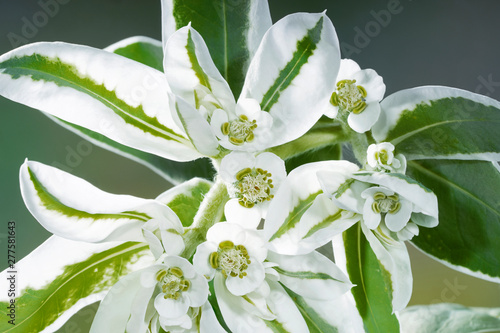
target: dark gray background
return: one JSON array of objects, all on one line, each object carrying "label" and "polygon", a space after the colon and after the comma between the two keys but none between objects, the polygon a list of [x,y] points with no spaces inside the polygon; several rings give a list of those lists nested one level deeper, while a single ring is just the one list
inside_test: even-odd
[{"label": "dark gray background", "polygon": [[[317,12],[326,9],[335,26],[344,49],[349,45],[359,48],[349,56],[358,62],[362,68],[373,68],[384,78],[388,94],[402,89],[431,84],[444,85],[475,91],[500,99],[500,47],[498,42],[500,1],[449,0],[433,1],[402,0],[398,1],[330,1],[312,0],[306,1],[270,0],[273,22],[292,12]],[[26,157],[51,165],[55,163],[66,166],[72,173],[89,181],[110,192],[131,194],[151,199],[166,189],[169,184],[144,167],[121,157],[85,143],[78,137],[59,127],[39,112],[0,97],[0,187],[0,241],[0,254],[5,244],[6,222],[12,219],[17,222],[18,259],[22,258],[51,235],[37,223],[24,206],[18,187],[18,169]],[[29,42],[42,41],[63,41],[102,48],[124,38],[135,35],[142,35],[161,39],[160,2],[155,0],[134,1],[130,0],[64,0],[56,14],[25,39]],[[412,305],[446,301],[475,306],[500,306],[500,289],[498,285],[470,277],[450,270],[411,249],[415,283]],[[21,36],[26,21],[33,22],[34,17],[43,10],[38,1],[0,0],[0,55],[14,48],[8,37],[14,34]],[[396,3],[398,14],[392,14],[389,23],[381,26],[372,14],[388,9],[390,3]],[[355,37],[367,29],[370,36],[361,45]],[[6,256],[0,256],[0,268],[6,267]],[[489,80],[496,84],[484,85]],[[461,288],[452,288],[457,283]],[[81,158],[73,156],[75,151]]]}]

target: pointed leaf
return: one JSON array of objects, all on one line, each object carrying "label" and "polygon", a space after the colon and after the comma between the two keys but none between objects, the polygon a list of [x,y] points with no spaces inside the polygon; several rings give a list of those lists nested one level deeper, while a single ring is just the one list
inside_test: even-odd
[{"label": "pointed leaf", "polygon": [[146,166],[173,184],[178,184],[191,179],[195,177],[199,177],[211,180],[215,175],[215,171],[209,159],[207,158],[201,158],[187,162],[179,162],[171,160],[165,158],[123,145],[110,139],[103,135],[80,126],[63,121],[55,117],[48,115],[52,120],[69,130],[98,146],[128,158]]},{"label": "pointed leaf", "polygon": [[113,44],[104,49],[104,50],[126,57],[163,72],[163,50],[161,41],[156,40],[145,36],[133,36],[135,37],[130,37]]},{"label": "pointed leaf", "polygon": [[325,13],[316,14],[297,13],[288,16],[279,21],[271,27],[264,37],[250,65],[242,92],[241,98],[253,98],[259,102],[262,110],[270,112],[273,118],[272,133],[276,134],[272,139],[272,146],[279,145],[298,138],[310,129],[317,121],[321,117],[335,85],[335,81],[340,65],[340,54],[338,42],[335,30],[331,22]]},{"label": "pointed leaf", "polygon": [[193,107],[199,108],[199,86],[203,86],[208,91],[212,93],[217,100],[212,102],[219,108],[226,109],[233,109],[235,104],[235,99],[227,83],[215,66],[204,41],[198,32],[189,26],[180,29],[171,36],[166,44],[164,62],[165,74],[174,94],[185,100]]},{"label": "pointed leaf", "polygon": [[144,223],[154,218],[166,220],[170,228],[172,237],[180,237],[177,233],[182,234],[183,228],[178,218],[172,210],[165,205],[157,201],[144,199],[126,195],[116,195],[101,191],[86,181],[55,168],[31,161],[26,161],[21,168],[20,176],[21,186],[21,192],[26,205],[35,218],[48,230],[59,236],[71,239],[89,242],[100,242],[118,240],[144,241],[141,229]]},{"label": "pointed leaf", "polygon": [[[102,299],[106,293],[122,276],[151,264],[154,259],[151,255],[146,244],[130,242],[125,243],[111,242],[100,244],[91,244],[67,240],[56,236],[53,236],[17,264],[16,268],[22,278],[18,280],[16,300],[16,316],[15,325],[11,325],[5,320],[0,321],[0,332],[40,332],[44,330],[54,332],[64,324],[72,315],[85,306]],[[7,293],[0,298],[0,314],[7,319]],[[1,273],[2,281],[6,281],[6,277],[11,274],[9,269]]]},{"label": "pointed leaf", "polygon": [[381,101],[382,114],[378,122],[373,129],[374,138],[379,141],[388,141],[395,145],[397,152],[405,155],[407,159],[424,159],[428,158],[439,159],[484,160],[500,160],[500,142],[498,138],[498,130],[500,123],[500,102],[485,96],[454,88],[435,86],[424,86],[397,92]]},{"label": "pointed leaf", "polygon": [[66,121],[92,130],[122,144],[170,159],[181,161],[193,160],[200,157],[182,131],[174,122],[170,113],[170,107],[167,93],[169,89],[166,79],[162,73],[150,67],[109,52],[84,46],[62,43],[35,43],[14,50],[0,57],[0,94],[8,98],[45,112]]},{"label": "pointed leaf", "polygon": [[205,179],[196,178],[191,180],[166,191],[157,197],[156,200],[165,204],[173,210],[173,211],[179,218],[184,227],[188,227],[193,223],[195,214],[196,214],[201,203],[213,184]]},{"label": "pointed leaf", "polygon": [[349,278],[356,286],[352,288],[352,293],[354,297],[358,311],[363,320],[364,325],[366,332],[399,332],[399,326],[398,320],[393,312],[391,301],[392,301],[392,287],[390,274],[379,261],[362,231],[360,224],[352,227],[343,233],[343,241],[345,248],[346,267]]},{"label": "pointed leaf", "polygon": [[163,44],[177,30],[191,23],[194,29],[200,33],[207,45],[216,66],[231,88],[235,97],[239,95],[249,63],[255,52],[264,34],[271,25],[271,20],[267,0],[244,0],[240,1],[222,0],[211,1],[195,0],[162,0]]},{"label": "pointed leaf", "polygon": [[[401,323],[401,333],[408,333],[431,332],[450,333],[468,333],[491,332],[496,332],[500,331],[500,318],[490,315],[481,309],[470,308],[457,304],[448,304],[436,304],[424,306],[413,306],[406,309],[400,313]],[[494,311],[499,309],[490,309]]]},{"label": "pointed leaf", "polygon": [[499,200],[500,178],[500,173],[491,162],[481,161],[444,161],[423,160],[408,162],[408,173],[413,177],[433,190],[438,197],[439,209],[439,225],[435,228],[420,228],[420,234],[411,240],[418,248],[449,266],[464,273],[495,282],[500,282],[500,226],[500,204]]}]

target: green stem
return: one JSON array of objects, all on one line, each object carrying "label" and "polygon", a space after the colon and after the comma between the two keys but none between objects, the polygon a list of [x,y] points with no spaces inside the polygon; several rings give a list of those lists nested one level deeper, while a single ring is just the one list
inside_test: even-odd
[{"label": "green stem", "polygon": [[203,200],[197,213],[194,218],[194,221],[191,227],[186,230],[183,237],[186,246],[181,256],[188,259],[191,258],[195,251],[197,246],[206,240],[206,234],[209,228],[220,221],[223,215],[225,205],[229,198],[229,197],[225,183],[219,178],[217,178],[215,183]]},{"label": "green stem", "polygon": [[301,137],[295,140],[282,145],[270,148],[267,151],[275,154],[285,160],[304,153],[304,152],[347,141],[348,138],[340,125],[330,125],[328,126],[319,126],[313,129]]},{"label": "green stem", "polygon": [[354,154],[356,158],[361,164],[363,167],[366,163],[367,153],[367,151],[369,144],[367,136],[365,133],[358,133],[354,131],[351,130],[350,137],[350,142],[352,146]]}]

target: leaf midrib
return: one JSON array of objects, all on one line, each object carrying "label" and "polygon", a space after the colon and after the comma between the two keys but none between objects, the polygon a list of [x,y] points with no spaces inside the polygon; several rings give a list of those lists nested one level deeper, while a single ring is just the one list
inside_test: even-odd
[{"label": "leaf midrib", "polygon": [[472,193],[466,190],[453,182],[430,170],[422,166],[414,161],[409,161],[408,164],[422,172],[427,174],[441,182],[447,184],[451,187],[456,189],[468,197],[483,205],[495,214],[495,215],[500,216],[500,212],[499,212],[492,207],[481,199],[476,196]]},{"label": "leaf midrib", "polygon": [[[103,258],[82,270],[81,270],[69,278],[65,281],[41,303],[40,306],[27,317],[11,328],[4,332],[9,332],[16,328],[20,325],[24,323],[30,318],[38,312],[49,300],[51,298],[64,286],[69,282],[75,278],[82,273],[95,266],[105,261],[113,258],[125,253],[138,249],[142,248],[146,249],[148,245],[142,244],[137,244],[125,250],[121,250],[121,251],[112,255],[107,256]],[[68,308],[63,311],[68,310],[77,303],[75,303]],[[49,324],[50,326],[53,322]],[[43,327],[45,328],[49,326]],[[86,297],[91,295],[91,294]]]},{"label": "leaf midrib", "polygon": [[396,146],[405,140],[414,135],[418,133],[434,127],[443,125],[448,124],[456,123],[475,122],[482,122],[487,121],[488,123],[495,122],[495,121],[488,120],[484,119],[460,119],[456,120],[451,120],[443,121],[431,124],[412,131],[405,134],[397,137],[389,141],[395,146]]},{"label": "leaf midrib", "polygon": [[[70,86],[72,85],[77,87],[81,89],[75,89],[83,92],[87,91],[88,95],[92,96],[103,104],[109,106],[107,107],[113,108],[119,112],[124,114],[128,116],[138,122],[159,132],[177,142],[184,144],[189,143],[184,137],[166,132],[162,129],[152,125],[137,117],[127,112],[108,99],[103,97],[91,90],[75,82],[66,79],[66,78],[54,75],[54,74],[40,70],[22,66],[9,67],[12,68],[24,69],[28,72],[35,72],[50,76],[56,79],[67,82]],[[94,82],[91,78],[87,77],[87,79],[91,80]],[[50,81],[42,80],[46,83]],[[134,125],[128,124],[132,126]]]},{"label": "leaf midrib", "polygon": [[304,50],[299,57],[292,68],[278,86],[273,93],[269,98],[265,105],[264,105],[260,108],[263,110],[268,111],[270,110],[267,110],[268,105],[274,100],[274,97],[278,92],[283,85],[287,80],[290,75],[292,75],[299,64],[301,59],[303,58],[306,53],[311,47],[312,43],[309,43],[309,44]]}]

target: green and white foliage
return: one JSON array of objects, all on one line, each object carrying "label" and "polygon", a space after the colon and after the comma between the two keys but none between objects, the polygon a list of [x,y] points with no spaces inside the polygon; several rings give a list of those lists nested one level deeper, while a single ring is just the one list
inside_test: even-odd
[{"label": "green and white foliage", "polygon": [[[447,304],[406,308],[412,294],[413,279],[406,241],[410,241],[433,258],[464,273],[500,283],[500,211],[498,203],[500,180],[498,126],[500,119],[500,101],[454,88],[431,86],[403,90],[386,97],[384,80],[373,69],[363,69],[351,59],[341,59],[335,28],[326,13],[293,13],[272,24],[267,0],[162,0],[162,42],[143,36],[129,37],[102,50],[74,44],[54,42],[33,43],[0,55],[0,95],[39,110],[64,127],[99,146],[146,165],[176,185],[153,199],[107,193],[70,173],[27,159],[20,169],[20,187],[27,209],[53,236],[14,267],[23,273],[16,287],[16,325],[0,322],[1,332],[55,332],[75,313],[90,303],[101,302],[90,332],[140,333],[201,332],[480,332],[499,328],[499,309],[468,308]],[[6,317],[14,298],[4,294],[0,298],[0,314]],[[342,144],[350,144],[357,161],[342,161]],[[332,246],[334,258],[323,255],[326,246]],[[5,284],[10,274],[8,268],[1,275]]]}]

